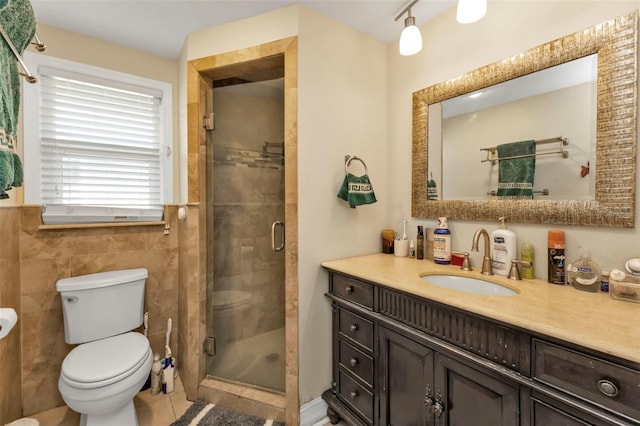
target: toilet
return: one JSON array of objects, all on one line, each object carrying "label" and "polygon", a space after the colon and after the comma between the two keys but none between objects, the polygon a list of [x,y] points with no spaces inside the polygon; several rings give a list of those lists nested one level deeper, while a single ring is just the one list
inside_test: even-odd
[{"label": "toilet", "polygon": [[138,426],[133,399],[143,386],[150,373],[153,357],[149,342],[143,334],[131,331],[143,324],[145,283],[148,273],[145,268],[105,272],[62,279],[56,282],[56,289],[61,295],[64,321],[65,343],[78,345],[64,358],[58,383],[59,390],[66,404],[75,411],[81,413],[81,426]]},{"label": "toilet", "polygon": [[216,324],[216,340],[220,343],[227,343],[235,341],[244,337],[245,331],[250,325],[246,323],[252,318],[249,314],[252,305],[251,300],[251,293],[245,291],[233,290],[222,290],[213,292],[213,312],[214,324]]}]

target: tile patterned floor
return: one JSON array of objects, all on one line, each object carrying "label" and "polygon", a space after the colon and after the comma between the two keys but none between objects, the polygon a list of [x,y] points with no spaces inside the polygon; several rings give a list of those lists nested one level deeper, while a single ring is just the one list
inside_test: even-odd
[{"label": "tile patterned floor", "polygon": [[[161,394],[152,396],[149,390],[142,391],[135,397],[134,402],[138,416],[139,426],[168,426],[182,415],[193,402],[186,400],[186,394],[179,378],[176,380],[174,392],[170,394]],[[40,426],[79,426],[80,415],[65,406],[61,406],[35,415],[28,416],[39,421]]]},{"label": "tile patterned floor", "polygon": [[[135,397],[134,402],[138,416],[139,426],[167,426],[176,420],[191,406],[192,402],[187,400],[181,381],[178,376],[175,385],[175,389],[173,393],[169,394],[161,394],[153,396],[150,394],[150,390],[142,391]],[[40,426],[79,426],[80,415],[65,406],[61,406],[35,415],[28,416],[39,421]],[[349,426],[344,421],[340,421],[337,425],[326,424],[326,426]]]}]

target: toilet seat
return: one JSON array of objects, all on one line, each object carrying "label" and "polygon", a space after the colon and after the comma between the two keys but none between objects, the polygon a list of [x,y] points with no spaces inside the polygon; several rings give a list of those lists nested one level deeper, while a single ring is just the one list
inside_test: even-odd
[{"label": "toilet seat", "polygon": [[248,304],[251,298],[251,293],[245,291],[233,290],[222,290],[220,291],[215,291],[213,297],[213,301],[214,311],[221,311],[225,310],[239,307]]},{"label": "toilet seat", "polygon": [[70,352],[64,360],[62,365],[60,379],[70,386],[81,389],[95,388],[110,385],[130,376],[132,372],[140,368],[150,356],[151,349],[147,338],[136,331],[123,334],[79,345]]}]

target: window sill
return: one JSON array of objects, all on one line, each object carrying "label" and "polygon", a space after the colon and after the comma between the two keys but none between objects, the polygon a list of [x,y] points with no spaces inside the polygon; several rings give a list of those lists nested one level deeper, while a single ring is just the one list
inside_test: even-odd
[{"label": "window sill", "polygon": [[37,228],[40,230],[50,230],[73,229],[98,228],[124,227],[145,226],[166,226],[166,221],[151,221],[149,222],[111,222],[89,223],[65,224],[52,224],[48,225],[42,224]]}]

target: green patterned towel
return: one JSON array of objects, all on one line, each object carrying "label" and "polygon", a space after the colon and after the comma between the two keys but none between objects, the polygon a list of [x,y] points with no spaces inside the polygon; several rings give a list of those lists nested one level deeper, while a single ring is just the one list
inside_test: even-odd
[{"label": "green patterned towel", "polygon": [[14,165],[13,153],[5,150],[0,150],[0,199],[5,199],[10,197],[6,194],[6,190],[11,189],[13,185],[15,175],[14,170],[15,170]]},{"label": "green patterned towel", "polygon": [[[18,124],[18,115],[20,103],[20,71],[17,60],[4,38],[0,36],[0,147],[13,148]],[[20,54],[24,51],[34,37],[36,28],[36,18],[29,0],[0,0],[0,23]]]},{"label": "green patterned towel", "polygon": [[350,208],[354,208],[359,205],[370,204],[377,202],[369,177],[366,174],[359,177],[355,176],[348,172],[344,179],[337,196],[350,204]]},{"label": "green patterned towel", "polygon": [[[499,161],[499,179],[497,195],[500,199],[533,199],[533,187],[535,171],[536,142],[532,140],[518,142],[498,145],[497,149]],[[514,157],[525,156],[527,157],[501,160],[500,158]]]}]

